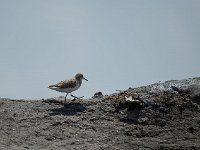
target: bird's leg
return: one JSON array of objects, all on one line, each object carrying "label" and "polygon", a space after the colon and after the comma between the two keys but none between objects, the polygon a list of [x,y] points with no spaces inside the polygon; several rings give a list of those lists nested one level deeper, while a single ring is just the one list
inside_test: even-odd
[{"label": "bird's leg", "polygon": [[68,92],[65,97],[65,105],[66,103],[66,98],[68,94]]},{"label": "bird's leg", "polygon": [[85,96],[79,97],[77,97],[73,95],[70,93],[72,97],[74,97],[73,101],[77,99],[80,99],[84,97]]},{"label": "bird's leg", "polygon": [[78,99],[80,98],[73,95],[70,93],[72,98],[73,97],[75,98],[73,99]]}]

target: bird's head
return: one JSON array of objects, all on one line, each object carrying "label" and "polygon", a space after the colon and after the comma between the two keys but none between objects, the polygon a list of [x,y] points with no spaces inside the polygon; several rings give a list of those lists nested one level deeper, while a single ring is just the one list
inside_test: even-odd
[{"label": "bird's head", "polygon": [[84,74],[78,73],[75,75],[75,78],[78,80],[82,80],[83,79],[87,81],[89,81],[82,75]]}]

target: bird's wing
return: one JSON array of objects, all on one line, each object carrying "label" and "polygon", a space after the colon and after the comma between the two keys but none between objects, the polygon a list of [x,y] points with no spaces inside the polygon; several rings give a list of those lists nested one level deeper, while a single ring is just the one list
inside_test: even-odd
[{"label": "bird's wing", "polygon": [[65,80],[61,81],[58,83],[54,85],[50,85],[49,87],[55,87],[64,88],[68,88],[68,87],[72,88],[76,87],[76,80],[74,79],[68,79],[70,80]]}]

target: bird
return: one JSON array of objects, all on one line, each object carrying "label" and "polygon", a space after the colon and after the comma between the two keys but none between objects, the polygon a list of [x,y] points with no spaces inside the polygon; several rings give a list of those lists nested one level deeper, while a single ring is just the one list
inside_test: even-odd
[{"label": "bird", "polygon": [[79,73],[78,72],[75,76],[69,79],[63,80],[55,84],[49,85],[48,88],[52,90],[56,90],[55,91],[67,93],[65,97],[65,105],[66,103],[66,98],[69,93],[70,93],[71,96],[77,99],[79,98],[71,94],[74,90],[75,91],[80,88],[80,87],[82,83],[82,79],[87,80],[85,81],[89,81],[82,75],[84,74]]}]

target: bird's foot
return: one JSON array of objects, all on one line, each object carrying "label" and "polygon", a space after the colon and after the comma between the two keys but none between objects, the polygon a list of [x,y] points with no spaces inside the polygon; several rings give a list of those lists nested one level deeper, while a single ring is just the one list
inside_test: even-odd
[{"label": "bird's foot", "polygon": [[85,96],[79,97],[77,97],[71,94],[71,97],[75,98],[71,101],[75,101],[77,99],[81,99]]}]

